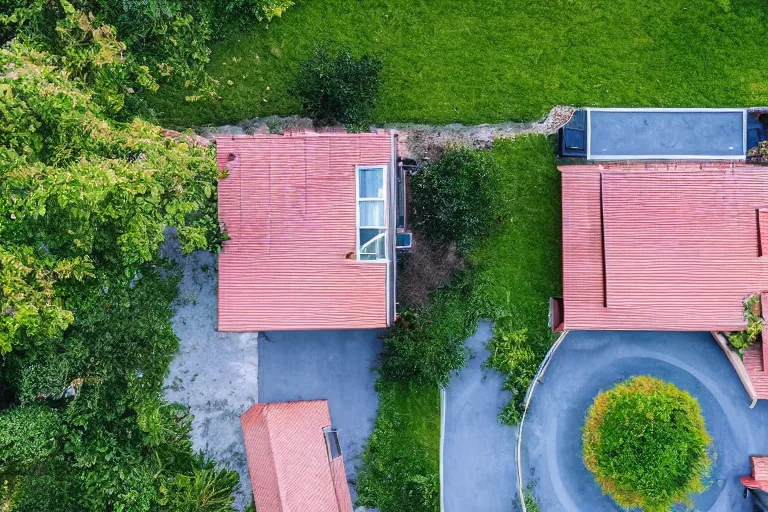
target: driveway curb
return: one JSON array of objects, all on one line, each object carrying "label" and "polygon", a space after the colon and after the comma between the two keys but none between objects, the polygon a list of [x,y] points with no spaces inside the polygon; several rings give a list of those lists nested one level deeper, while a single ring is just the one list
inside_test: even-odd
[{"label": "driveway curb", "polygon": [[[524,496],[521,458],[522,438],[524,424],[527,411],[537,384],[544,375],[552,357],[567,335],[569,331],[564,331],[550,348],[544,358],[538,370],[527,391],[525,401],[525,406],[517,432],[517,438],[516,457],[517,461],[518,497],[522,512],[527,512]],[[442,462],[441,464],[441,475],[442,473]],[[442,497],[442,486],[441,488],[441,499]],[[442,436],[441,438],[441,447],[442,445]]]},{"label": "driveway curb", "polygon": [[439,498],[440,502],[440,511],[444,512],[444,472],[443,468],[445,429],[447,392],[445,387],[440,386],[440,430],[439,453],[439,478],[440,494]]}]

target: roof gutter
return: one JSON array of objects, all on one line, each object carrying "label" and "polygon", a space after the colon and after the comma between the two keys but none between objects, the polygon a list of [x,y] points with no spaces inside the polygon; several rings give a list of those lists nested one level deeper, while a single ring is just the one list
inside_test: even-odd
[{"label": "roof gutter", "polygon": [[388,175],[388,201],[387,208],[389,209],[388,224],[389,237],[388,238],[390,259],[387,264],[386,289],[387,301],[386,323],[388,327],[394,322],[396,306],[397,255],[396,245],[397,195],[397,144],[398,140],[397,133],[391,129],[390,134],[391,151],[390,158],[390,171]]}]

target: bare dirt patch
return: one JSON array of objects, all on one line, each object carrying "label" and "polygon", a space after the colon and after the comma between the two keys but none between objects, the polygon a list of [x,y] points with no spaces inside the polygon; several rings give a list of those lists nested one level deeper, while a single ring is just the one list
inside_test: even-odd
[{"label": "bare dirt patch", "polygon": [[414,309],[418,309],[427,305],[429,293],[450,283],[453,273],[465,267],[464,260],[457,254],[455,243],[442,247],[431,245],[419,233],[414,233],[414,247],[413,252],[399,255],[400,264],[397,279],[397,300],[400,306]]}]

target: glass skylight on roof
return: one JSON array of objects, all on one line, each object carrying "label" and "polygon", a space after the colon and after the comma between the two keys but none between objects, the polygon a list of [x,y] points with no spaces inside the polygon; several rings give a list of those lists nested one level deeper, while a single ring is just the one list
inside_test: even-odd
[{"label": "glass skylight on roof", "polygon": [[384,169],[379,167],[380,168],[361,168],[358,170],[359,174],[359,198],[364,199],[369,198],[380,199],[384,199],[385,195],[384,186]]},{"label": "glass skylight on roof", "polygon": [[357,201],[358,259],[369,261],[387,261],[387,222],[385,177],[386,173],[386,166],[378,167],[357,167]]}]

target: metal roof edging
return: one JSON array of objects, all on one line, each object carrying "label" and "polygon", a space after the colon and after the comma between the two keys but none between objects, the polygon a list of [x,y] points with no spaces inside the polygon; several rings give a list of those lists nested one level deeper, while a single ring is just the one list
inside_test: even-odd
[{"label": "metal roof edging", "polygon": [[397,253],[396,244],[397,228],[396,230],[397,218],[397,188],[396,184],[397,176],[397,138],[395,130],[390,130],[390,172],[388,176],[388,195],[387,206],[389,213],[387,229],[389,233],[389,245],[388,249],[391,256],[387,264],[386,289],[386,323],[388,327],[394,322],[396,305]]}]

